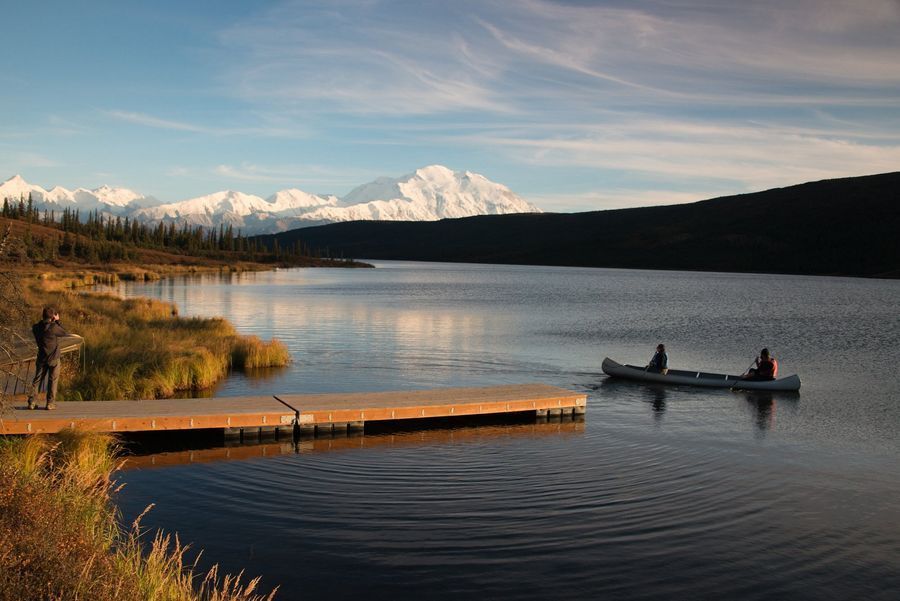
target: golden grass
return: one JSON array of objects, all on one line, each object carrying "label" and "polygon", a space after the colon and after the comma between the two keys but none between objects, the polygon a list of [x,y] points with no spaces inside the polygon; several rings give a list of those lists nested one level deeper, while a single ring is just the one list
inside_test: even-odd
[{"label": "golden grass", "polygon": [[59,309],[65,329],[84,337],[84,368],[62,378],[59,395],[61,400],[93,400],[165,398],[180,392],[207,389],[226,376],[230,368],[241,369],[284,366],[291,360],[286,347],[276,339],[266,343],[255,336],[247,337],[239,335],[230,323],[220,318],[180,318],[174,305],[145,298],[122,299],[108,294],[80,293],[35,282],[26,288],[27,301],[36,317],[42,305],[51,304]]},{"label": "golden grass", "polygon": [[256,336],[246,336],[237,339],[232,349],[231,360],[234,367],[241,369],[251,369],[264,367],[283,366],[290,362],[290,355],[286,346],[276,339],[267,342],[260,339]]},{"label": "golden grass", "polygon": [[69,431],[54,438],[36,437],[0,440],[0,601],[27,599],[77,599],[87,601],[137,600],[206,601],[254,601],[273,598],[275,593],[257,594],[258,578],[243,584],[240,576],[219,576],[216,566],[204,575],[195,573],[196,565],[185,560],[188,549],[176,537],[158,532],[148,545],[138,519],[129,531],[120,526],[120,517],[109,499],[116,488],[110,476],[116,467],[114,440],[107,435]]}]

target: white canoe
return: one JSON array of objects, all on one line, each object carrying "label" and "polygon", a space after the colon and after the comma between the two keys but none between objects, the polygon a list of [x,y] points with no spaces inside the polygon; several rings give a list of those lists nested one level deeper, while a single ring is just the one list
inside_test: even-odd
[{"label": "white canoe", "polygon": [[796,391],[800,389],[801,383],[797,374],[774,380],[744,380],[741,376],[692,371],[669,369],[665,375],[657,372],[649,371],[644,367],[620,364],[606,357],[602,364],[602,370],[609,376],[655,383],[687,385],[751,390]]}]

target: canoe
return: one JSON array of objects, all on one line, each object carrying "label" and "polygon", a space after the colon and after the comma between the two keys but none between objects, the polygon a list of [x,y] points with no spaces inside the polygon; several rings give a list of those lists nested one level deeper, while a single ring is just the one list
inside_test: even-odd
[{"label": "canoe", "polygon": [[686,385],[750,390],[799,391],[801,384],[798,375],[793,375],[773,380],[744,380],[738,375],[730,375],[704,372],[669,369],[666,375],[656,372],[648,371],[646,367],[620,364],[606,357],[602,364],[602,370],[609,376],[654,383]]}]

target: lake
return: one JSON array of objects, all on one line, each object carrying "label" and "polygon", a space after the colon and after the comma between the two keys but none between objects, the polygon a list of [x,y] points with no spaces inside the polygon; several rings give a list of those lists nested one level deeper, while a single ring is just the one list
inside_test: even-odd
[{"label": "lake", "polygon": [[[895,599],[900,586],[900,281],[843,278],[483,265],[376,262],[376,269],[299,269],[121,284],[116,290],[127,296],[146,296],[174,302],[182,315],[225,316],[243,333],[282,339],[295,357],[290,367],[254,376],[234,374],[214,391],[218,395],[372,391],[540,382],[589,393],[584,421],[542,425],[516,423],[365,435],[361,444],[320,444],[269,457],[128,470],[118,501],[127,519],[156,502],[143,524],[175,531],[227,571],[261,575],[264,590],[280,584],[279,599],[489,598],[494,599]],[[645,365],[659,342],[666,343],[671,367],[741,374],[764,345],[779,359],[781,375],[800,374],[803,384],[800,394],[756,394],[610,381],[599,370],[603,357]]]}]

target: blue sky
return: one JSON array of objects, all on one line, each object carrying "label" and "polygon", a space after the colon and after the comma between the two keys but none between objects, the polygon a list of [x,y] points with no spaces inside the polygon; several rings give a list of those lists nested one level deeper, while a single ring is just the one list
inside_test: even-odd
[{"label": "blue sky", "polygon": [[717,2],[710,0],[602,1],[284,1],[24,2],[3,0],[4,30],[0,68],[0,180],[17,173],[42,187],[121,185],[170,202],[229,188],[264,196],[288,187],[339,195],[378,176],[399,176],[431,163],[477,172],[501,183],[546,210],[571,211],[682,202],[827,178],[900,170],[900,2],[894,0]]}]

